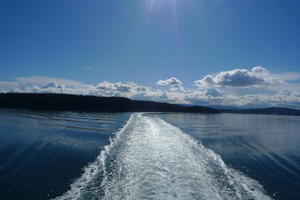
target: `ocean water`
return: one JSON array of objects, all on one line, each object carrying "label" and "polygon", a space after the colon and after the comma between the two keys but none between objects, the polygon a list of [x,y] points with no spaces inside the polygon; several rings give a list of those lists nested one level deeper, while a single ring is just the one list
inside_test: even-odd
[{"label": "ocean water", "polygon": [[18,110],[0,110],[0,199],[55,199],[59,200],[74,199],[131,199],[156,199],[160,200],[177,199],[255,199],[300,199],[300,117],[255,115],[221,114],[148,113],[90,113],[68,112],[50,112]]}]

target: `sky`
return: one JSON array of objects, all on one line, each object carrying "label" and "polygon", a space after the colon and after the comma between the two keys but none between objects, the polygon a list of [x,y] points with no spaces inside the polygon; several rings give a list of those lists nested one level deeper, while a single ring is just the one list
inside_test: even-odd
[{"label": "sky", "polygon": [[135,99],[163,101],[172,103],[245,107],[257,107],[280,106],[300,108],[300,2],[291,0],[134,0],[0,0],[0,92],[48,92],[106,96],[122,96]]}]

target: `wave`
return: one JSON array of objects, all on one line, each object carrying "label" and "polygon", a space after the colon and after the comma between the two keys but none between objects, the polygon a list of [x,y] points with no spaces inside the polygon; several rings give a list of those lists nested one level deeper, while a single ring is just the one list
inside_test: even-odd
[{"label": "wave", "polygon": [[117,200],[130,199],[162,199],[166,200],[171,199],[225,199],[272,199],[265,192],[262,186],[257,181],[252,179],[237,171],[226,166],[221,157],[188,135],[184,133],[178,128],[153,115],[137,113],[132,115],[124,127],[118,132],[114,136],[98,157],[95,162],[88,165],[84,170],[83,175],[72,184],[70,190],[61,196],[54,199],[58,200],[80,199],[99,199],[108,200],[113,199]]}]

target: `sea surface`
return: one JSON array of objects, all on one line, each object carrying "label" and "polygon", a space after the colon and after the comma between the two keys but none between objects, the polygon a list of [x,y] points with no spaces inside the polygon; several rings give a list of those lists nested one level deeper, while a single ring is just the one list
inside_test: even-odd
[{"label": "sea surface", "polygon": [[73,112],[53,112],[18,110],[2,110],[0,112],[0,199],[7,200],[33,200],[54,199],[58,200],[83,199],[131,200],[140,199],[166,200],[183,199],[209,200],[228,199],[254,200],[259,199],[300,200],[300,117],[286,116],[251,115],[229,114],[197,114],[175,113],[95,113]]}]

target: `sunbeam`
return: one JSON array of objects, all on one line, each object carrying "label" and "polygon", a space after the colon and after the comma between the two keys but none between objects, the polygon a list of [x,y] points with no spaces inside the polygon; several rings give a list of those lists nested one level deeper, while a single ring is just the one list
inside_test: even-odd
[{"label": "sunbeam", "polygon": [[179,0],[149,0],[147,6],[147,20],[151,22],[151,18],[153,18],[157,17],[157,15],[161,17],[161,15],[167,16],[169,20],[167,20],[168,24],[172,25],[171,26],[171,29],[175,35],[178,44],[179,40],[179,23],[178,18],[179,20],[178,13],[178,6]]}]

